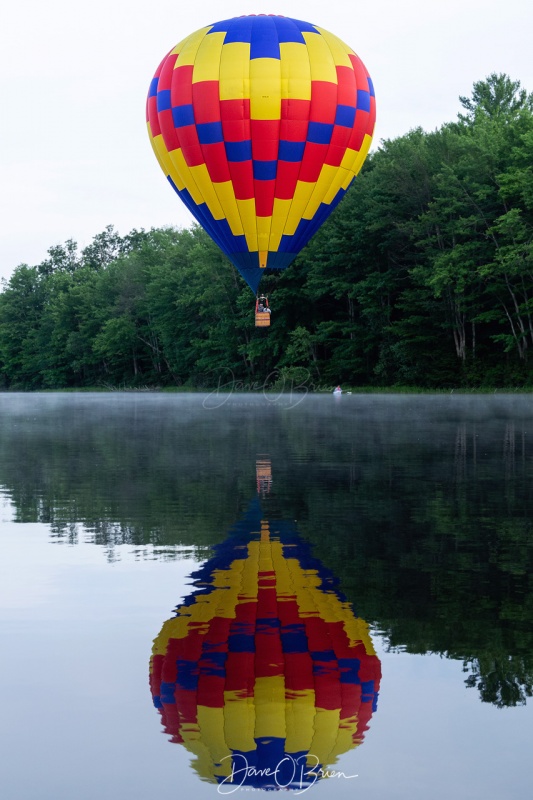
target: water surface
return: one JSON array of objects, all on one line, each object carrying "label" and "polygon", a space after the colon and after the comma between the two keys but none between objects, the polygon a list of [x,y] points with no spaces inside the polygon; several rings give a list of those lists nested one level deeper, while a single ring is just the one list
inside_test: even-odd
[{"label": "water surface", "polygon": [[[213,798],[225,793],[284,786],[311,796],[390,798],[527,798],[530,790],[529,745],[532,733],[533,599],[530,575],[533,549],[533,405],[529,396],[311,396],[109,394],[0,394],[1,596],[2,794],[10,800],[181,797]],[[250,770],[239,789],[245,763]]]}]

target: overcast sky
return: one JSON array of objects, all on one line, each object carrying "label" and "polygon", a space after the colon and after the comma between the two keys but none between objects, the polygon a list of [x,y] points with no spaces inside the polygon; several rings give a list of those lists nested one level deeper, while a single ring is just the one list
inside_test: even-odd
[{"label": "overcast sky", "polygon": [[277,13],[316,23],[341,37],[362,58],[375,84],[377,103],[376,147],[380,140],[398,136],[419,125],[430,131],[455,118],[460,108],[458,95],[470,95],[473,83],[493,72],[504,72],[533,92],[533,2],[529,0],[320,0],[242,0],[206,1],[93,0],[84,4],[63,0],[19,0],[2,4],[0,15],[0,74],[2,105],[0,136],[0,275],[9,276],[19,263],[40,263],[49,247],[72,237],[83,247],[109,223],[124,235],[133,228],[190,224],[192,218],[168,186],[152,152],[146,132],[144,104],[148,86],[160,59],[183,37],[216,20],[251,13]]}]

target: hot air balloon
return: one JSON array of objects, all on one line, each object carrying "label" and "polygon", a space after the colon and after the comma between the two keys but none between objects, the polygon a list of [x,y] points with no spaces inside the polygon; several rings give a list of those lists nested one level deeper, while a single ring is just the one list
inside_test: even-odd
[{"label": "hot air balloon", "polygon": [[362,166],[371,143],[375,120],[375,98],[373,84],[360,58],[337,37],[322,27],[286,17],[271,15],[249,15],[211,24],[186,37],[164,57],[151,83],[147,103],[147,118],[149,137],[163,173],[190,211],[231,261],[255,293],[264,269],[284,270],[339,203]]},{"label": "hot air balloon", "polygon": [[[339,756],[360,744],[376,706],[381,672],[365,621],[355,616],[351,606],[340,593],[334,576],[316,559],[291,523],[265,520],[258,499],[253,502],[244,518],[231,529],[225,542],[216,546],[214,556],[193,574],[195,590],[164,625],[154,642],[150,665],[150,685],[154,704],[159,710],[165,730],[173,742],[183,744],[194,756],[193,767],[203,780],[228,787],[241,786],[269,789],[301,789],[329,776]],[[267,480],[265,463],[257,470],[262,480]]]}]

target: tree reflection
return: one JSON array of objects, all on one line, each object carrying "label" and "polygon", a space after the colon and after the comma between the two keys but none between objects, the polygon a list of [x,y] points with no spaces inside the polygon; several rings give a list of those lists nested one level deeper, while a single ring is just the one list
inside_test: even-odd
[{"label": "tree reflection", "polygon": [[533,659],[519,656],[506,656],[502,654],[500,657],[487,655],[481,658],[466,660],[463,665],[464,672],[471,672],[465,682],[468,687],[477,688],[480,694],[482,701],[491,703],[500,708],[525,705],[527,698],[533,696]]},{"label": "tree reflection", "polygon": [[[533,635],[533,409],[530,398],[346,397],[347,403],[327,405],[327,398],[308,399],[290,412],[251,395],[237,396],[217,410],[205,411],[200,401],[161,397],[57,398],[4,396],[0,427],[0,485],[12,504],[16,521],[46,523],[54,541],[74,544],[81,539],[102,547],[111,561],[119,556],[121,546],[135,547],[138,557],[177,558],[181,547],[192,548],[197,556],[209,558],[225,532],[244,511],[255,486],[262,495],[266,518],[296,520],[301,538],[314,546],[313,555],[337,576],[347,597],[365,620],[384,633],[392,647],[415,653],[434,652],[466,663],[467,685],[479,691],[480,700],[504,707],[525,702],[533,689]],[[268,465],[258,473],[251,467],[258,452],[269,452],[276,478],[274,491]]]}]

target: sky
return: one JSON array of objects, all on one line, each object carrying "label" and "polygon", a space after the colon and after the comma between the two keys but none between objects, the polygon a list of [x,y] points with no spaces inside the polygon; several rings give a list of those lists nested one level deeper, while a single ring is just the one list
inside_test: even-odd
[{"label": "sky", "polygon": [[0,84],[3,110],[0,120],[0,277],[9,277],[19,263],[38,264],[46,257],[48,248],[72,238],[83,248],[109,224],[123,236],[134,228],[190,225],[193,219],[169,186],[151,151],[145,125],[145,99],[150,81],[162,57],[185,36],[210,23],[242,14],[273,13],[305,20],[334,32],[355,50],[367,67],[376,89],[377,121],[373,148],[418,126],[430,131],[455,118],[460,110],[459,96],[470,96],[473,84],[494,72],[505,73],[533,93],[533,58],[532,54],[533,4],[530,0],[371,0],[238,0],[182,2],[134,0],[93,0],[84,4],[63,0],[21,0],[3,4],[0,13]]}]

